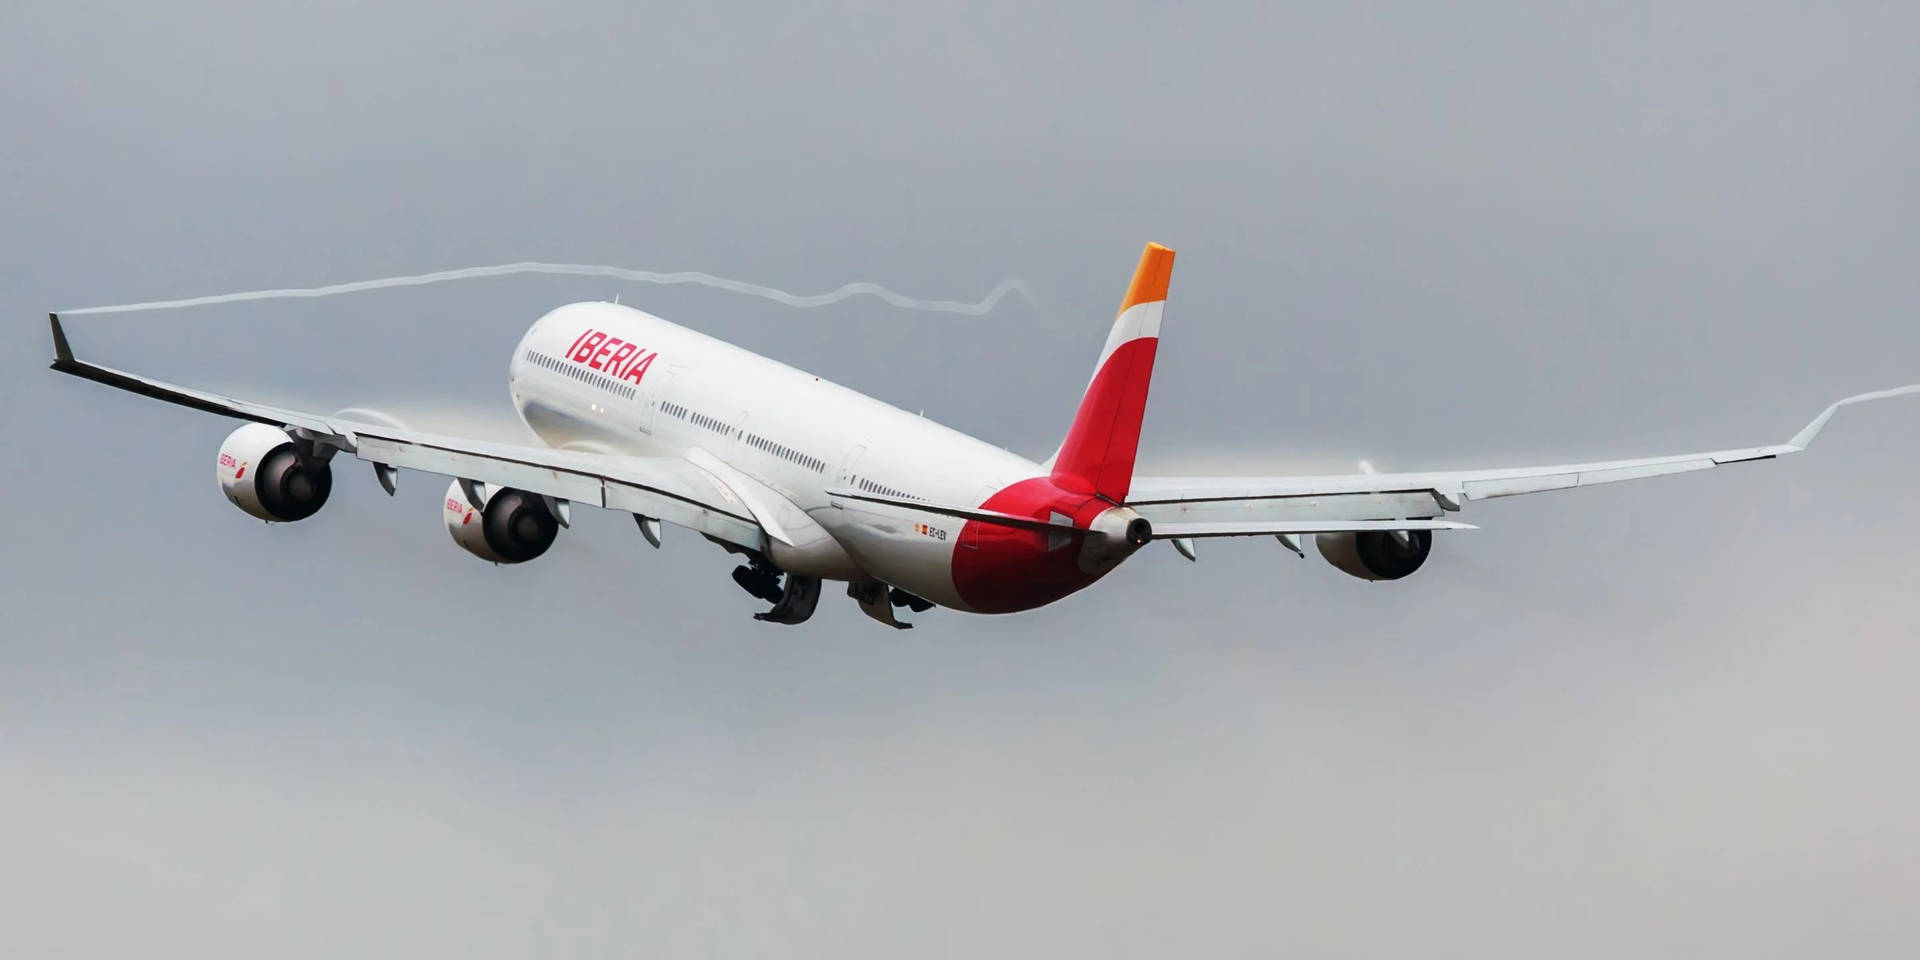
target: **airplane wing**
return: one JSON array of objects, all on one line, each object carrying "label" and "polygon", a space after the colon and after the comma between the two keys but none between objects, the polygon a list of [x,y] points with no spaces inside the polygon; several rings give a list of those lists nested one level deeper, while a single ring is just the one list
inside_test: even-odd
[{"label": "airplane wing", "polygon": [[56,356],[50,368],[84,379],[190,408],[279,427],[315,447],[344,452],[382,468],[407,468],[655,518],[751,549],[766,549],[766,534],[751,510],[725,483],[685,459],[666,457],[622,457],[452,437],[286,409],[180,386],[77,360],[56,315],[51,320]]},{"label": "airplane wing", "polygon": [[[1153,523],[1157,537],[1258,535],[1354,530],[1353,522],[1431,519],[1462,508],[1466,502],[1580,487],[1709,469],[1728,464],[1771,459],[1805,450],[1841,407],[1920,392],[1920,384],[1850,396],[1831,404],[1786,443],[1670,456],[1548,466],[1435,472],[1259,477],[1134,477],[1126,503]],[[1391,529],[1442,529],[1401,524]]]}]

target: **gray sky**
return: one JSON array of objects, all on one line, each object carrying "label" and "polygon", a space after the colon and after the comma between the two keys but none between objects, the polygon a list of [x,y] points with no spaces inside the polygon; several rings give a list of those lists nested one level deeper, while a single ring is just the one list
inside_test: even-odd
[{"label": "gray sky", "polygon": [[836,595],[800,630],[757,625],[720,552],[681,531],[656,555],[621,515],[590,513],[539,563],[496,569],[458,553],[438,524],[439,481],[410,473],[393,502],[353,469],[316,520],[266,529],[216,494],[213,453],[231,424],[47,373],[46,310],[538,258],[705,271],[807,293],[870,279],[915,296],[972,299],[1019,275],[1040,297],[980,319],[905,313],[869,300],[804,312],[713,291],[532,277],[323,300],[75,320],[75,343],[107,362],[324,410],[370,404],[417,419],[512,429],[503,369],[518,332],[553,304],[614,295],[1036,456],[1057,443],[1143,241],[1180,250],[1142,457],[1160,471],[1494,465],[1780,442],[1837,395],[1920,380],[1919,14],[1913,4],[1484,5],[1411,11],[1370,4],[1035,9],[1015,3],[941,16],[893,8],[544,5],[540,13],[382,1],[299,14],[256,3],[122,9],[18,0],[0,7],[0,336],[5,548],[0,561],[0,940],[19,956],[1225,956],[1912,956],[1920,942],[1920,775],[1914,772],[1920,404],[1848,410],[1809,455],[1770,465],[1480,506],[1411,581],[1369,586],[1260,542],[1205,544],[1197,566],[1155,548],[1081,596],[1009,619],[928,613],[910,634],[882,631]]}]

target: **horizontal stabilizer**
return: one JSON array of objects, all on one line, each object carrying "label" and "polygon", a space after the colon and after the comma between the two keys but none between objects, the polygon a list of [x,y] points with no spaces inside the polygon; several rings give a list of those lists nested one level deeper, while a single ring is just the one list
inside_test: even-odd
[{"label": "horizontal stabilizer", "polygon": [[1068,532],[1082,529],[1068,523],[1059,523],[991,510],[944,505],[906,498],[891,497],[843,489],[827,490],[829,496],[838,499],[855,500],[1016,528],[1047,532]]}]

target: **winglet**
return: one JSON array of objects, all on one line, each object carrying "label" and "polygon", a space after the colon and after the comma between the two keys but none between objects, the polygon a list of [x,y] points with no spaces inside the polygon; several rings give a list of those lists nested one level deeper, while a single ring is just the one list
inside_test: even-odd
[{"label": "winglet", "polygon": [[1909,394],[1920,393],[1920,383],[1890,389],[1859,394],[1842,399],[1831,404],[1788,442],[1787,446],[1803,450],[1809,446],[1834,415],[1841,407],[1857,403],[1894,397]]},{"label": "winglet", "polygon": [[75,364],[74,355],[56,312],[49,314],[52,335],[56,352],[55,361],[52,366],[55,370]]}]

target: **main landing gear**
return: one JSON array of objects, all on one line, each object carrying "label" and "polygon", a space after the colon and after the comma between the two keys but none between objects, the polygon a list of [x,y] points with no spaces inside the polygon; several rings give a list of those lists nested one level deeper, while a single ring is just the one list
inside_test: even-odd
[{"label": "main landing gear", "polygon": [[895,587],[890,589],[888,596],[891,604],[895,607],[905,606],[916,613],[923,613],[935,606],[932,602]]},{"label": "main landing gear", "polygon": [[757,555],[748,564],[736,568],[732,575],[736,583],[753,596],[775,605],[769,610],[755,615],[756,620],[792,625],[804,622],[813,615],[820,593],[820,582],[817,578],[785,573],[783,587],[781,571]]},{"label": "main landing gear", "polygon": [[856,601],[864,614],[878,622],[896,629],[911,629],[912,624],[897,619],[894,614],[894,608],[905,607],[917,613],[924,612],[932,608],[934,603],[898,588],[891,588],[878,580],[852,582],[848,586],[848,595]]},{"label": "main landing gear", "polygon": [[[755,615],[755,620],[792,625],[807,621],[816,609],[822,585],[818,578],[782,572],[761,554],[749,554],[748,563],[735,568],[731,576],[739,586],[753,596],[773,605],[772,609]],[[904,607],[918,614],[929,610],[935,605],[926,599],[878,581],[867,580],[850,583],[847,592],[870,618],[897,629],[910,629],[912,624],[896,619],[894,609]]]}]

